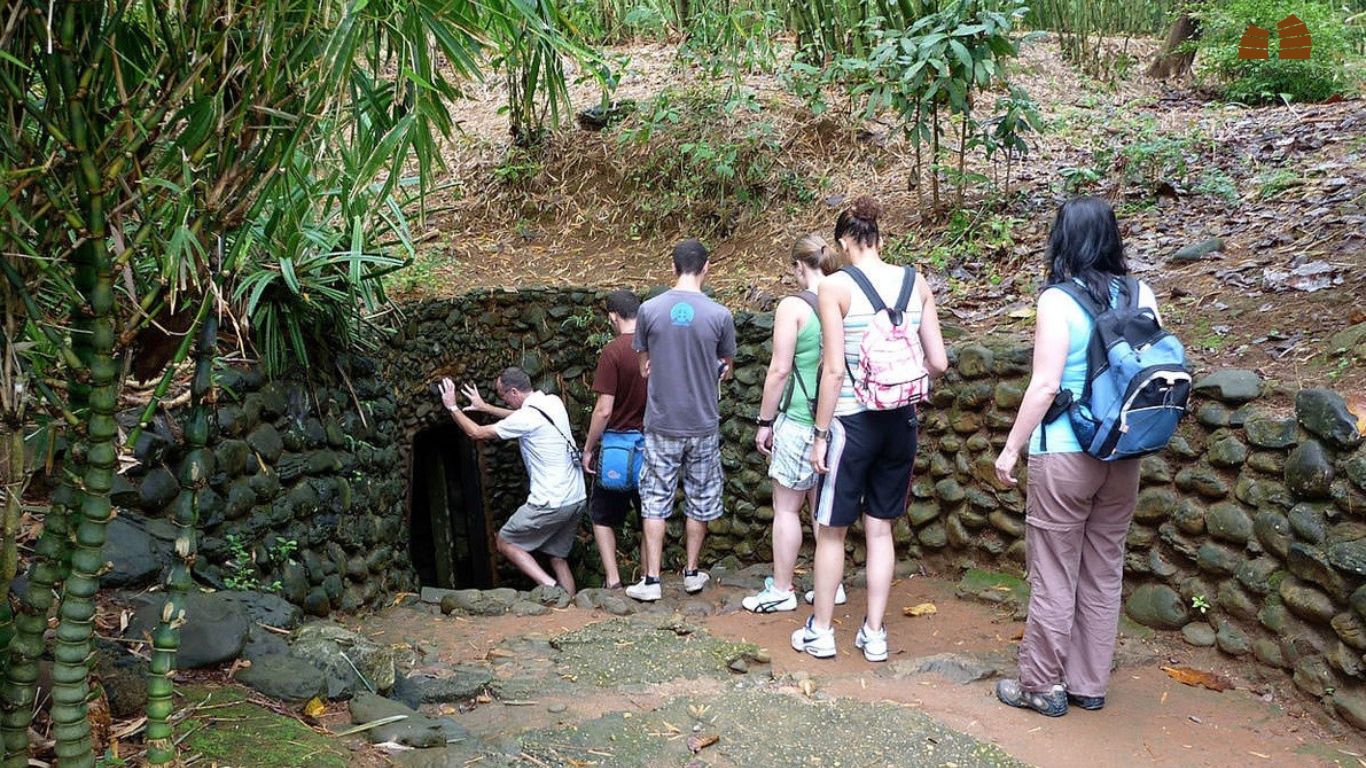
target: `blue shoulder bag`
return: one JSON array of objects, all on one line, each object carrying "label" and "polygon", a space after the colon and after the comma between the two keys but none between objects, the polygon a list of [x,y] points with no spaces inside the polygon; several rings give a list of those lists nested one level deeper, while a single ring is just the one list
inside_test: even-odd
[{"label": "blue shoulder bag", "polygon": [[632,430],[628,431],[604,431],[600,444],[598,485],[605,489],[615,491],[630,491],[638,488],[639,478],[643,465],[644,436],[641,431]]}]

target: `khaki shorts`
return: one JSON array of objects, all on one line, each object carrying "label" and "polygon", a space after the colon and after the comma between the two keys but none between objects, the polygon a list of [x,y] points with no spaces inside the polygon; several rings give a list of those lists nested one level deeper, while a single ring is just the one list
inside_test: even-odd
[{"label": "khaki shorts", "polygon": [[556,508],[527,503],[519,507],[499,531],[499,535],[511,544],[529,552],[539,551],[553,557],[566,558],[571,552],[576,539],[580,521],[586,508],[586,500],[581,500],[572,504]]}]

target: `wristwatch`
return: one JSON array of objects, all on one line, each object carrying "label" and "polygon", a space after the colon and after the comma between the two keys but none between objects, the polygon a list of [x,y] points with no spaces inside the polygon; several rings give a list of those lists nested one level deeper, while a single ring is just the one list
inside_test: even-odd
[{"label": "wristwatch", "polygon": [[813,427],[813,438],[816,439],[827,440],[830,436],[831,432],[829,428],[825,428]]},{"label": "wristwatch", "polygon": [[756,417],[755,421],[757,426],[762,428],[765,427],[772,427],[775,422],[775,419],[767,419],[760,417]]}]

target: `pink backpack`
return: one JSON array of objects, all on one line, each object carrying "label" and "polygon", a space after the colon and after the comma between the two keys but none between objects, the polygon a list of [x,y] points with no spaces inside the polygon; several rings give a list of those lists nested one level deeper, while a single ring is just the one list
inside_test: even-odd
[{"label": "pink backpack", "polygon": [[918,337],[918,330],[909,322],[906,313],[914,289],[916,274],[913,268],[906,267],[899,297],[893,307],[887,307],[873,285],[861,270],[851,266],[843,269],[859,286],[874,309],[874,314],[859,348],[859,376],[849,371],[856,399],[871,410],[889,410],[926,401],[929,396],[929,377],[924,364],[924,353]]}]

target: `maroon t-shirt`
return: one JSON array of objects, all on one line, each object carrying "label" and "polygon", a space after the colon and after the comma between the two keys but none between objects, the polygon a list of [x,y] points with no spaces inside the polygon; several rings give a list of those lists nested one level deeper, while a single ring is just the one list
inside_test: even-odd
[{"label": "maroon t-shirt", "polygon": [[593,392],[614,396],[613,409],[606,428],[611,431],[642,430],[646,400],[646,381],[640,376],[638,354],[633,348],[633,333],[619,335],[606,345],[601,355],[593,380]]}]

